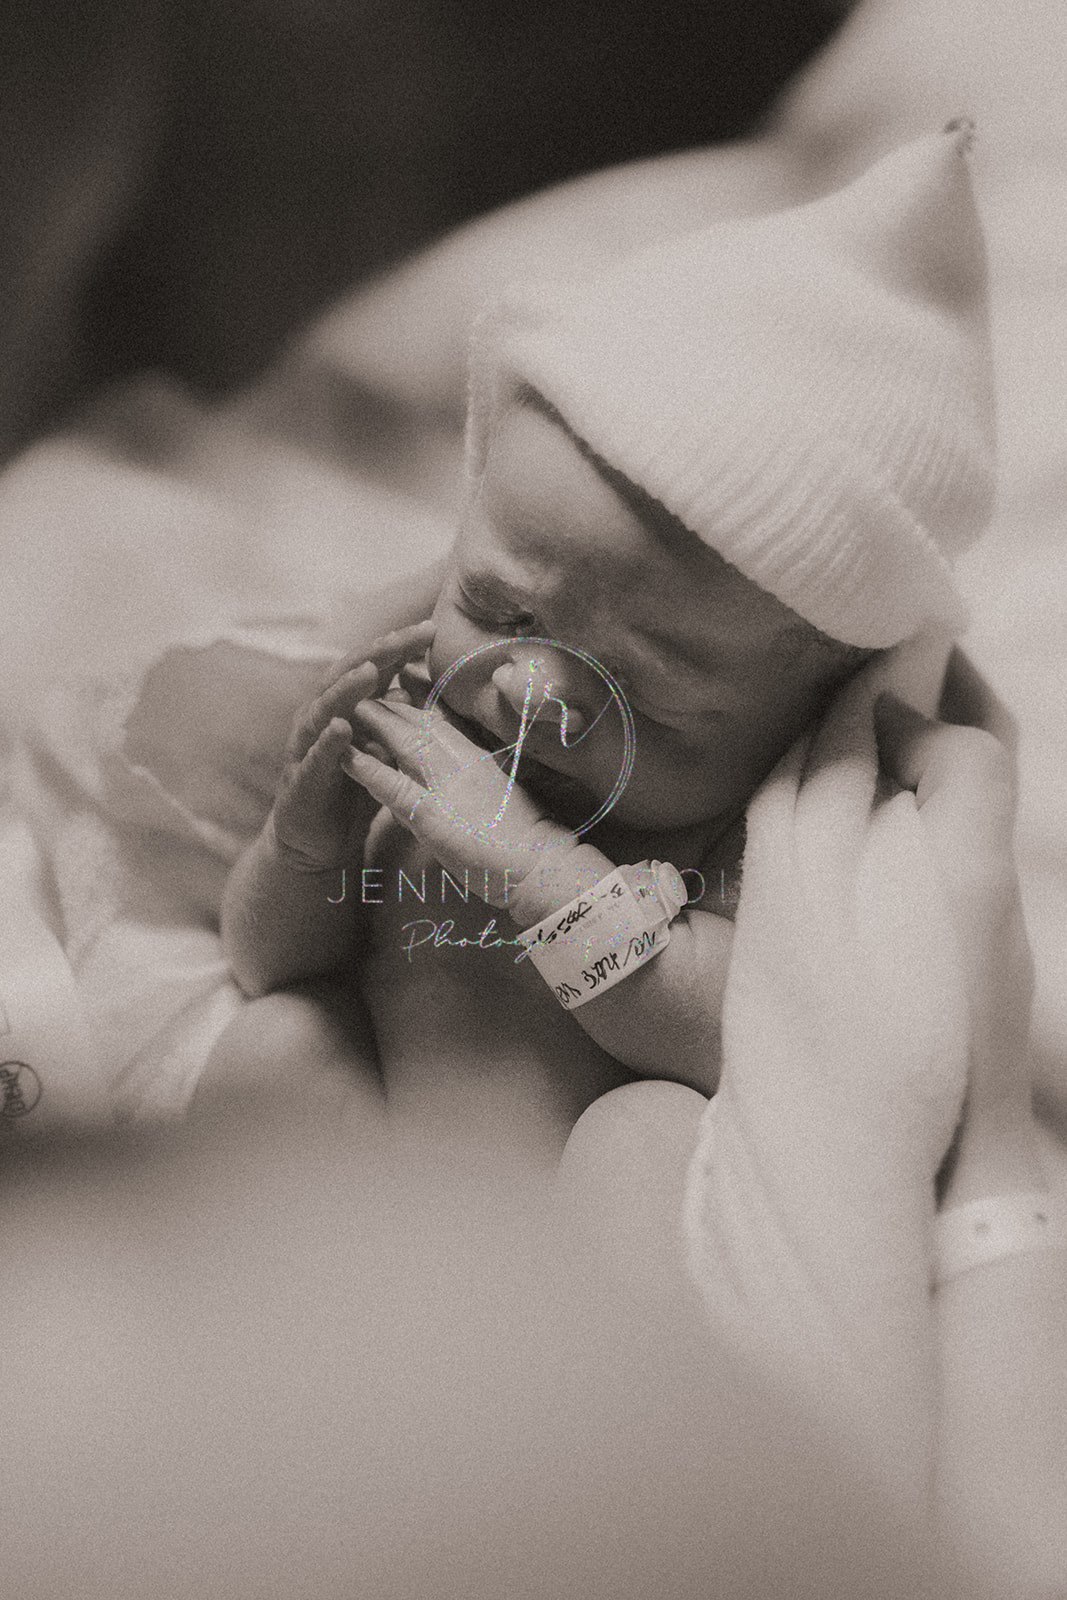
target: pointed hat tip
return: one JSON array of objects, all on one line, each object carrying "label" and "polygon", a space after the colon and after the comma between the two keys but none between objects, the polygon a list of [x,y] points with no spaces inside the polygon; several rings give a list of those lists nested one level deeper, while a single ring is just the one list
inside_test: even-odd
[{"label": "pointed hat tip", "polygon": [[959,314],[964,307],[985,303],[985,254],[968,161],[964,157],[974,133],[972,120],[959,116],[935,132],[924,134],[889,152],[850,183],[805,207],[805,225],[817,229],[822,240],[843,251],[868,275],[897,290]]}]

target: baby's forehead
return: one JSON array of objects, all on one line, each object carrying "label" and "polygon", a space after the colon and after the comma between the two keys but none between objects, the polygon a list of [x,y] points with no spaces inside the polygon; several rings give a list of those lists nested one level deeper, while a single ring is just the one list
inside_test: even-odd
[{"label": "baby's forehead", "polygon": [[582,600],[627,595],[638,610],[646,610],[681,582],[694,583],[705,548],[634,485],[597,458],[548,404],[532,393],[505,409],[493,434],[477,496],[476,537],[468,542],[470,558],[487,557],[528,576],[546,590],[571,585]]},{"label": "baby's forehead", "polygon": [[625,646],[655,673],[664,661],[687,662],[699,669],[711,668],[720,656],[756,655],[798,621],[789,609],[745,578],[640,489],[595,456],[548,405],[531,394],[505,411],[491,441],[479,494],[480,504],[465,551],[467,570],[479,581],[507,580],[517,599],[548,602],[557,615],[612,623],[618,646]]}]

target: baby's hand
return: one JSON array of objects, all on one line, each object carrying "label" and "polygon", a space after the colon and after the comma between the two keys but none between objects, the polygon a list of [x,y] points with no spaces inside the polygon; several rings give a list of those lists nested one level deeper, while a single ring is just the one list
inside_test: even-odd
[{"label": "baby's hand", "polygon": [[[437,706],[429,713],[399,699],[362,700],[355,710],[355,722],[373,745],[348,752],[345,769],[377,803],[384,805],[453,874],[471,873],[470,887],[491,904],[502,907],[545,850],[573,848],[576,836],[496,764],[492,755],[468,738]],[[375,745],[387,759],[377,759]]]},{"label": "baby's hand", "polygon": [[422,657],[433,637],[433,623],[428,620],[389,634],[372,644],[369,653],[343,657],[330,671],[319,696],[295,717],[286,750],[285,762],[270,821],[280,853],[298,871],[320,871],[347,865],[361,854],[369,825],[380,804],[365,790],[352,785],[339,764],[350,751],[353,735],[351,719],[361,701],[384,691],[395,673],[406,664]]}]

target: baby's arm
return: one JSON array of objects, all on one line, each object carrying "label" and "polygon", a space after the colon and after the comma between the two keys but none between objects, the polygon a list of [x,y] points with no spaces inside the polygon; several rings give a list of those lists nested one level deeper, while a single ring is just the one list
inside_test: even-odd
[{"label": "baby's arm", "polygon": [[238,860],[227,883],[222,910],[222,935],[225,952],[235,979],[246,994],[254,998],[304,979],[333,972],[356,944],[358,905],[349,891],[341,900],[342,874],[337,868],[298,868],[277,844],[271,817],[259,835]]},{"label": "baby's arm", "polygon": [[340,762],[350,749],[353,735],[349,718],[360,701],[383,690],[401,665],[424,652],[433,632],[426,621],[385,636],[364,655],[348,656],[333,668],[323,692],[295,718],[286,752],[286,762],[272,810],[260,834],[238,860],[227,883],[222,906],[222,938],[235,979],[250,997],[334,971],[355,952],[362,909],[358,895],[345,879],[350,868],[358,875],[369,826],[379,806],[364,790],[343,773]]},{"label": "baby's arm", "polygon": [[[518,929],[528,929],[608,876],[617,865],[549,815],[543,804],[499,770],[489,753],[473,743],[437,706],[430,719],[412,706],[367,699],[356,706],[353,718],[378,748],[350,754],[347,768],[449,871],[485,873],[484,900],[509,912]],[[574,1011],[575,1018],[602,1049],[636,1072],[680,1081],[713,1094],[719,1077],[721,1008],[732,930],[724,919],[693,909],[672,922],[670,942],[634,974]],[[427,771],[433,771],[433,785],[426,788]],[[379,749],[395,766],[382,762]]]},{"label": "baby's arm", "polygon": [[[697,909],[681,912],[670,925],[670,940],[663,950],[620,982],[571,1012],[591,1038],[612,1057],[644,1076],[677,1080],[711,1096],[717,1088],[721,1064],[721,1014],[733,929],[726,918]],[[552,859],[527,876],[510,895],[508,910],[513,922],[521,930],[532,926],[587,890],[617,866],[593,847],[580,844],[570,851],[552,852]]]}]

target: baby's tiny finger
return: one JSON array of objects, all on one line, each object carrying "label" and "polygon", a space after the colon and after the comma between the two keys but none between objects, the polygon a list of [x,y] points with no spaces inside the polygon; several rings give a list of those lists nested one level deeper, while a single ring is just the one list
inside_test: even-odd
[{"label": "baby's tiny finger", "polygon": [[306,763],[309,768],[332,776],[341,756],[351,743],[351,726],[341,718],[333,718],[322,731],[306,757]]},{"label": "baby's tiny finger", "polygon": [[435,627],[430,618],[414,624],[393,630],[367,644],[362,644],[340,656],[328,669],[320,681],[320,690],[325,691],[342,676],[368,662],[383,667],[391,656],[395,660],[389,676],[395,671],[400,661],[425,652],[432,640]]},{"label": "baby's tiny finger", "polygon": [[334,719],[322,731],[292,772],[289,792],[296,792],[302,802],[318,803],[325,799],[338,780],[341,759],[350,744],[351,728],[341,719]]},{"label": "baby's tiny finger", "polygon": [[422,708],[431,690],[432,681],[429,669],[423,657],[415,661],[404,663],[399,672],[399,685],[409,697],[411,703]]},{"label": "baby's tiny finger", "polygon": [[432,621],[425,621],[403,629],[395,630],[374,643],[368,653],[368,659],[373,660],[379,670],[381,685],[386,686],[394,675],[406,664],[423,656],[432,641],[435,629]]},{"label": "baby's tiny finger", "polygon": [[295,718],[287,745],[286,756],[288,760],[301,761],[334,716],[346,716],[352,704],[366,694],[373,693],[377,686],[377,672],[373,666],[365,663],[341,675],[333,682]]},{"label": "baby's tiny finger", "polygon": [[285,758],[288,763],[299,763],[304,759],[317,740],[320,730],[316,723],[315,711],[318,701],[301,709],[294,718],[286,745]]},{"label": "baby's tiny finger", "polygon": [[384,764],[353,745],[342,760],[342,769],[362,787],[372,798],[385,807],[401,822],[410,823],[418,804],[426,795],[426,791],[404,772]]},{"label": "baby's tiny finger", "polygon": [[422,715],[403,702],[390,699],[366,700],[354,708],[352,718],[354,735],[362,749],[368,749],[368,739],[375,742],[387,752],[385,759],[391,763],[399,762],[413,771],[418,769],[418,758],[426,743]]},{"label": "baby's tiny finger", "polygon": [[343,673],[327,687],[313,704],[320,727],[324,727],[332,715],[347,715],[351,706],[359,700],[377,692],[379,685],[379,675],[374,662],[365,661]]}]

